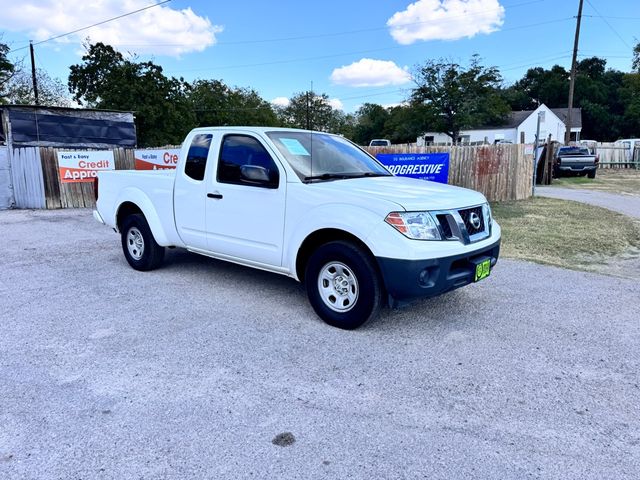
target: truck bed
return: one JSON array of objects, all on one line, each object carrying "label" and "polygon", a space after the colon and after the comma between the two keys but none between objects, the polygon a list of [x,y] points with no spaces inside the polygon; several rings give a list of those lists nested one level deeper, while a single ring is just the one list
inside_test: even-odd
[{"label": "truck bed", "polygon": [[[142,208],[149,222],[159,222],[167,237],[165,244],[180,246],[181,241],[175,227],[173,211],[173,193],[175,170],[140,171],[132,170],[119,170],[117,171],[103,171],[98,174],[99,194],[98,211],[105,223],[113,228],[117,228],[116,221],[117,209],[124,199],[131,200],[135,199],[138,206]],[[163,212],[163,215],[157,216],[151,212]],[[144,208],[147,204],[151,207],[148,211]]]}]

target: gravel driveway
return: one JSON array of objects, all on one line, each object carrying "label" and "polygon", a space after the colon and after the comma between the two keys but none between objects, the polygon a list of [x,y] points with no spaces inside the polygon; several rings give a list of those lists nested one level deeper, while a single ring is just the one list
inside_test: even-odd
[{"label": "gravel driveway", "polygon": [[502,260],[487,281],[399,310],[385,311],[379,319],[352,333],[324,325],[309,308],[302,287],[288,278],[219,262],[179,251],[170,251],[165,268],[144,274],[128,268],[120,250],[118,236],[92,220],[88,210],[46,212],[0,211],[0,228],[5,247],[0,262],[0,479],[350,479],[484,479],[638,479],[640,472],[640,289],[636,281]]},{"label": "gravel driveway", "polygon": [[640,218],[640,196],[636,195],[622,195],[592,190],[554,187],[542,187],[536,186],[536,196],[540,196],[554,198],[576,201],[602,207],[628,215],[636,218]]}]

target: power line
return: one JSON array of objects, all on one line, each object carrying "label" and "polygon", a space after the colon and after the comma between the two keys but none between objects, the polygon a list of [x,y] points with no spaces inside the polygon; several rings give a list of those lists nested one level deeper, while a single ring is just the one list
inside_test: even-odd
[{"label": "power line", "polygon": [[[328,33],[317,34],[264,39],[245,40],[225,42],[217,42],[216,46],[233,45],[244,45],[253,44],[272,43],[312,39],[325,38],[378,31],[390,29],[389,25],[381,27],[376,27],[352,30]],[[393,26],[393,28],[427,24],[448,23],[451,19],[466,18],[482,15],[484,15],[488,12],[501,10],[499,9],[491,9],[487,10],[473,12],[462,15],[458,15],[440,19],[424,21],[410,22]],[[174,46],[188,46],[191,44],[120,44],[116,46]],[[508,8],[514,8],[542,2],[546,0],[533,0],[506,6]]]},{"label": "power line", "polygon": [[607,21],[605,17],[600,14],[600,13],[592,3],[590,0],[587,0],[587,2],[596,13],[598,17],[600,17],[614,34],[631,50],[632,48],[627,42],[611,24]]},{"label": "power line", "polygon": [[[600,18],[605,19],[629,20],[634,21],[640,20],[640,17],[629,17],[613,16],[609,16],[599,15],[599,19]],[[597,18],[598,16],[590,15],[583,15],[583,17],[593,18]]]},{"label": "power line", "polygon": [[496,67],[502,71],[506,71],[517,70],[523,68],[531,67],[536,66],[540,66],[541,63],[546,63],[558,60],[569,58],[572,56],[568,53],[559,56],[551,57],[545,57],[535,61],[531,60],[532,63],[527,63],[515,65],[509,68],[504,68],[500,66]]},{"label": "power line", "polygon": [[[98,26],[119,19],[141,12],[148,9],[163,5],[172,1],[173,0],[163,0],[161,2],[144,7],[103,21],[65,33],[51,37],[47,39],[33,43],[34,46],[54,40]],[[11,53],[31,47],[25,46],[10,51],[9,53]]]},{"label": "power line", "polygon": [[[385,30],[389,29],[389,26],[371,28],[338,32],[300,36],[296,36],[267,39],[246,40],[231,42],[217,42],[216,46],[270,43],[332,37],[376,31]],[[166,0],[157,4],[150,5],[141,9],[85,27],[38,42],[33,44],[36,45],[46,42],[106,23],[110,21],[167,3],[172,0]],[[455,18],[467,18],[479,15],[484,15],[487,11],[483,11],[433,20],[407,23],[393,26],[400,27],[418,25],[427,23],[431,24],[446,23]],[[169,43],[161,44],[157,43],[135,44],[124,44],[112,43],[112,46],[129,47],[169,47],[190,46],[193,44],[175,43]],[[497,32],[515,30],[522,28],[528,28],[568,20],[573,17],[568,17],[559,19],[527,25],[512,27],[501,29]],[[509,8],[513,8],[542,2],[546,0],[534,0],[506,6]],[[12,50],[13,52],[29,46],[24,47]]]},{"label": "power line", "polygon": [[[295,59],[279,60],[249,64],[227,65],[223,66],[189,69],[167,71],[166,73],[202,72],[216,70],[225,70],[230,69],[258,67],[300,62],[321,60],[345,56],[356,55],[360,55],[400,49],[405,49],[410,47],[421,46],[423,43],[415,43],[411,45],[400,45],[382,48],[348,52],[326,55],[310,57],[304,57]],[[504,31],[535,27],[542,25],[561,22],[573,19],[573,17],[564,17],[564,18],[513,27],[501,30]]]},{"label": "power line", "polygon": [[346,97],[340,97],[339,100],[352,100],[356,99],[373,97],[378,96],[391,95],[395,93],[404,93],[406,89],[396,89],[396,90],[385,92],[376,93],[374,94],[362,95]]},{"label": "power line", "polygon": [[[501,9],[491,9],[487,10],[468,13],[461,15],[452,16],[445,18],[433,20],[410,22],[391,26],[377,27],[355,30],[313,35],[290,37],[270,39],[251,40],[231,42],[218,42],[218,45],[236,45],[245,44],[266,43],[319,38],[323,38],[362,33],[385,30],[390,28],[394,28],[418,25],[427,24],[431,25],[441,23],[448,23],[451,19],[466,18],[482,15],[486,15],[487,12],[498,11]],[[507,6],[513,8],[542,2],[546,0],[533,0]]]}]

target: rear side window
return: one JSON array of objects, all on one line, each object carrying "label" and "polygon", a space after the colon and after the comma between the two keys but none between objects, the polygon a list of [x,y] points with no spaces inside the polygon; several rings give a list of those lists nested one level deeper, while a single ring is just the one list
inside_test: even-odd
[{"label": "rear side window", "polygon": [[[245,135],[226,135],[223,140],[220,153],[217,174],[217,181],[221,183],[241,184],[251,186],[260,186],[268,188],[277,188],[279,181],[279,173],[275,163],[270,155],[265,148],[258,140],[253,137]],[[265,176],[264,180],[257,182],[252,181],[243,174],[243,168],[248,166],[253,167],[259,167],[264,170]]]},{"label": "rear side window", "polygon": [[212,134],[196,134],[193,138],[187,154],[185,165],[185,174],[191,178],[200,181],[204,179],[207,160],[212,138]]}]

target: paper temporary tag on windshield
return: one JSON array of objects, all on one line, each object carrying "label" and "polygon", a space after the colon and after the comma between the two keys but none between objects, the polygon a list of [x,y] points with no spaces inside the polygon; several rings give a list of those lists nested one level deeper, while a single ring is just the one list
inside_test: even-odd
[{"label": "paper temporary tag on windshield", "polygon": [[297,139],[285,138],[280,138],[280,140],[288,150],[291,155],[297,155],[310,156],[309,152],[306,149]]}]

